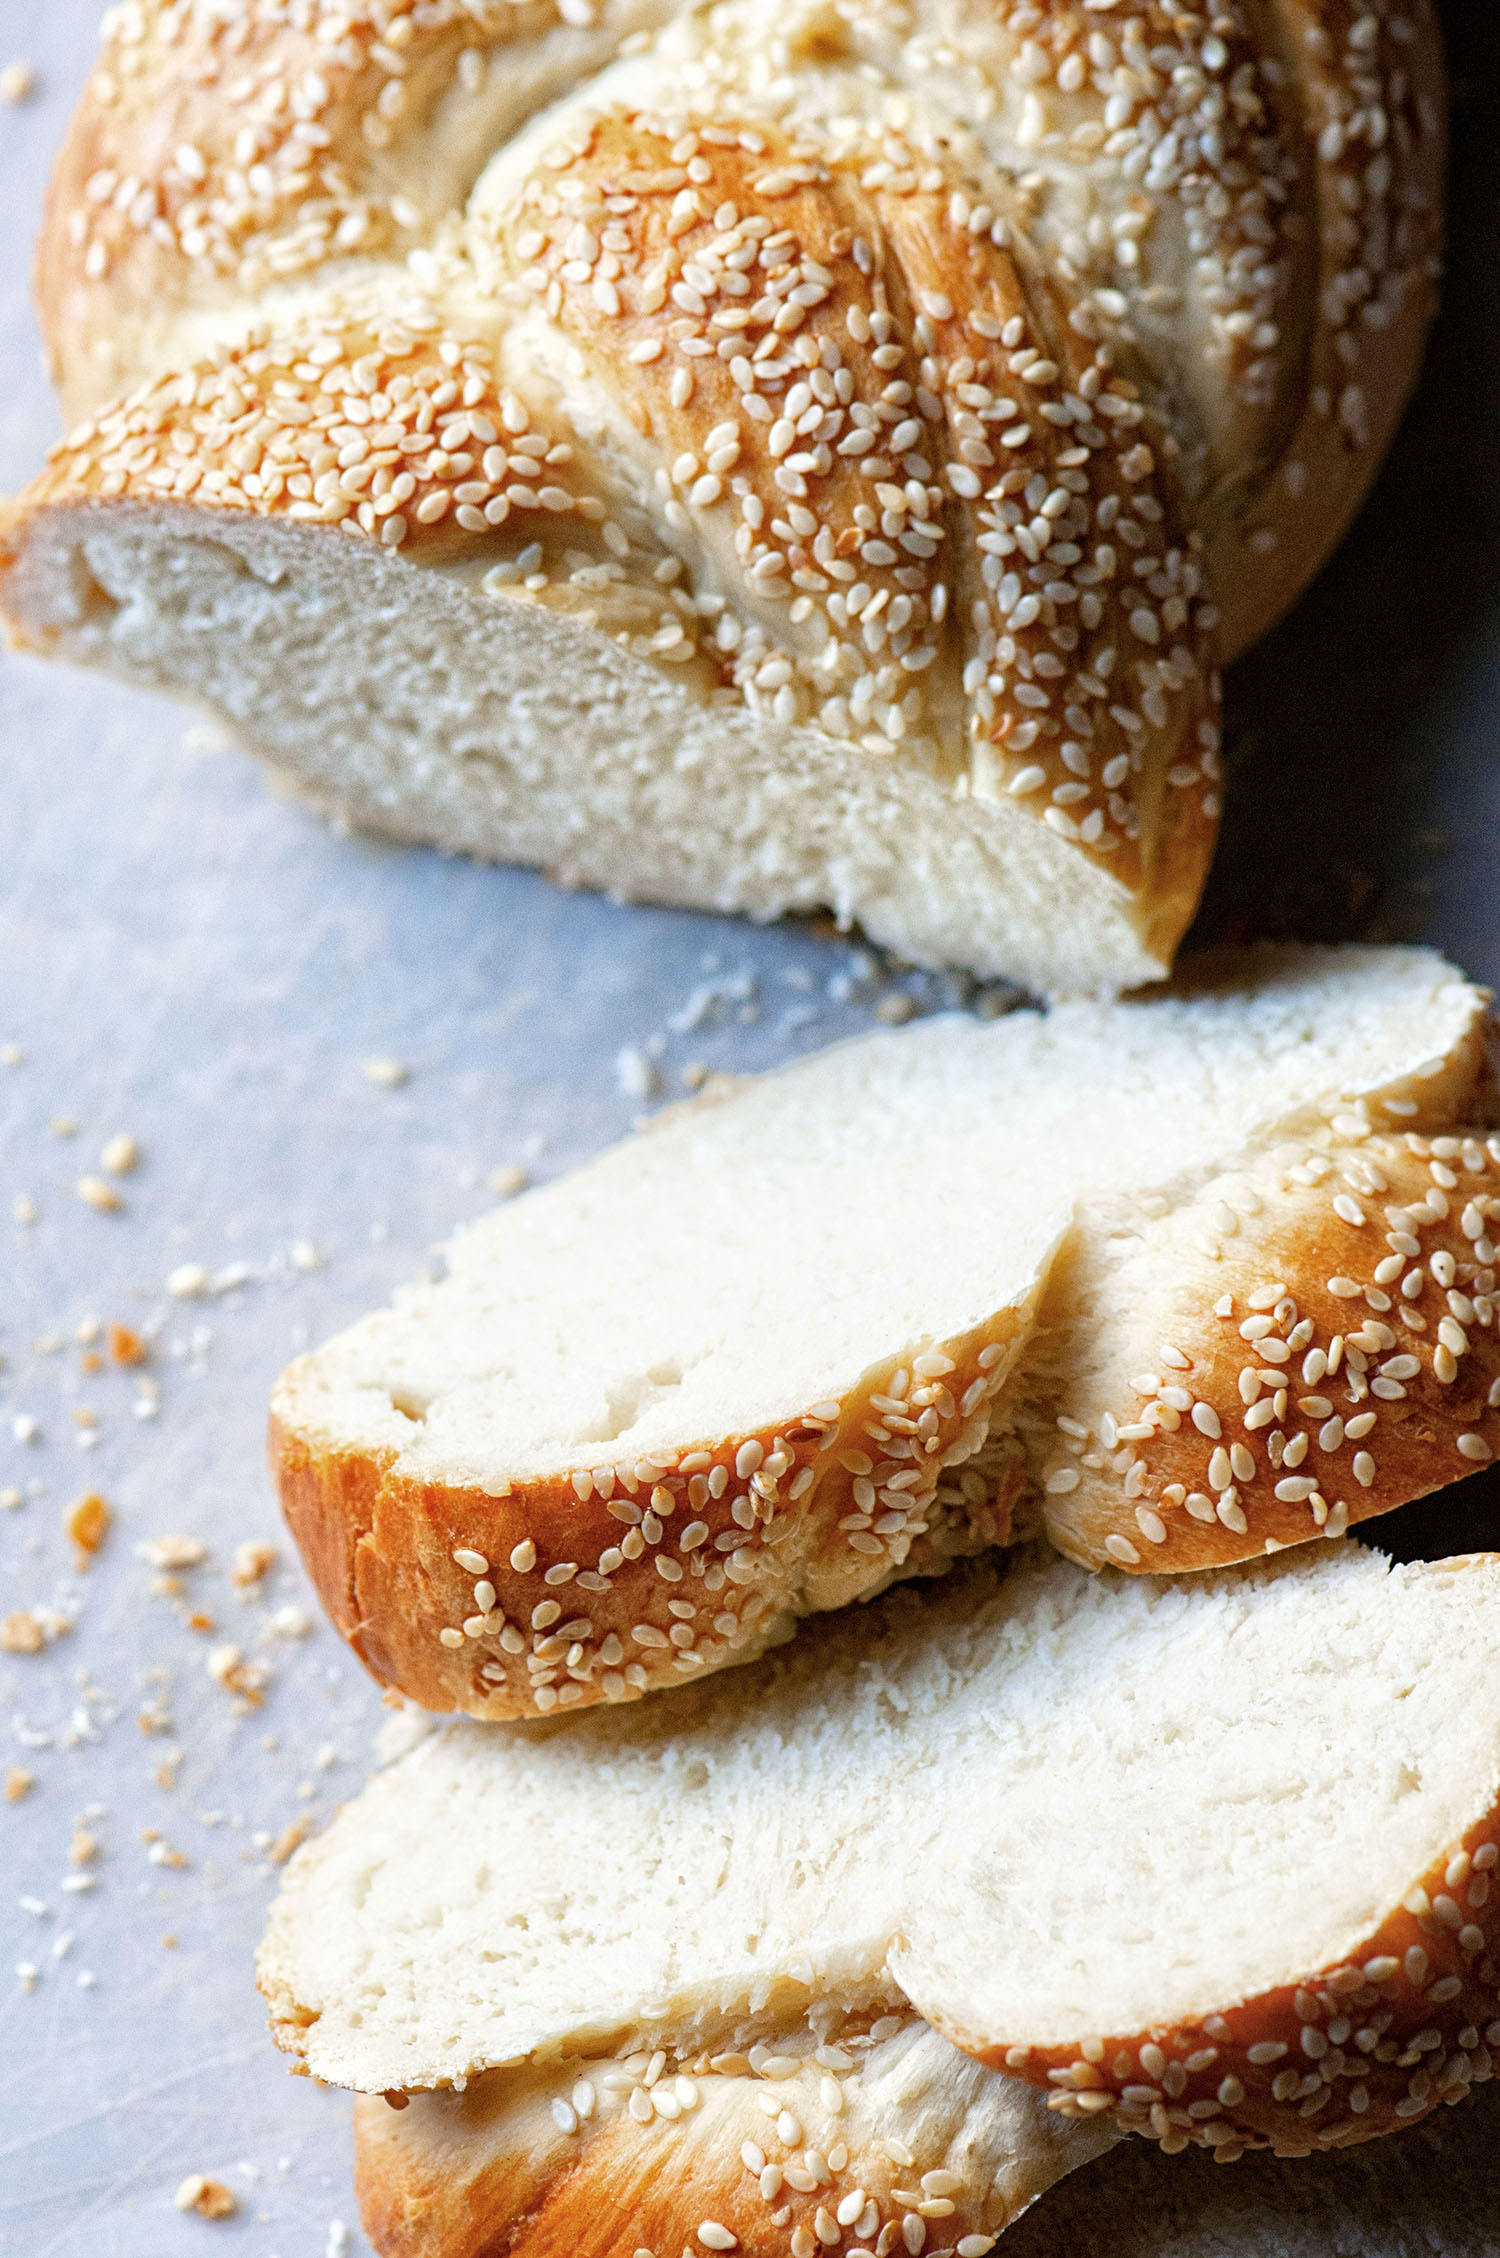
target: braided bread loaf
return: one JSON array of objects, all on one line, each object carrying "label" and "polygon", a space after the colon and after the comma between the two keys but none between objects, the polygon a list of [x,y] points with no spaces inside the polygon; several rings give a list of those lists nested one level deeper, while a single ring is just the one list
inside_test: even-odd
[{"label": "braided bread loaf", "polygon": [[1163,972],[1198,899],[1219,809],[1216,670],[1303,585],[1349,519],[1410,383],[1431,298],[1442,136],[1437,43],[1427,0],[1099,0],[719,0],[254,0],[125,0],[61,158],[39,264],[43,323],[75,428],[11,516],[0,557],[8,619],[22,639],[208,700],[261,752],[360,825],[551,868],[568,881],[759,916],[829,905],[914,959],[1015,975],[1044,991],[1117,989]]}]

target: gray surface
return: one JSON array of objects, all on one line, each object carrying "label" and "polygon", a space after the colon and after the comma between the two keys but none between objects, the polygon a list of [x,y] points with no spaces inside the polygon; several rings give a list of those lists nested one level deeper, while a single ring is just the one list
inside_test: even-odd
[{"label": "gray surface", "polygon": [[[353,2225],[345,2100],[284,2076],[265,2039],[249,1961],[274,1878],[263,1845],[301,1811],[322,1819],[361,1779],[382,1714],[377,1694],[329,1631],[276,1636],[274,1611],[312,1600],[286,1550],[261,1599],[237,1595],[226,1571],[236,1543],[279,1534],[261,1462],[262,1404],[281,1361],[427,1264],[433,1242],[487,1203],[487,1172],[512,1160],[545,1177],[624,1130],[637,1108],[615,1072],[621,1046],[658,1046],[668,1094],[680,1094],[682,1065],[757,1067],[866,1024],[890,977],[807,927],[766,932],[559,895],[538,880],[335,839],[169,706],[10,658],[0,668],[0,1038],[26,1055],[0,1075],[0,1470],[27,1502],[0,1515],[0,1606],[57,1605],[77,1621],[41,1658],[0,1657],[0,1768],[25,1763],[39,1785],[0,1815],[0,2252],[34,2258],[146,2258],[208,2244],[252,2258],[320,2258],[334,2219]],[[1299,614],[1230,684],[1236,789],[1204,931],[1425,931],[1481,975],[1500,981],[1500,769],[1490,749],[1500,705],[1500,483],[1493,247],[1500,234],[1493,164],[1497,34],[1490,0],[1450,11],[1461,78],[1459,278],[1423,394],[1364,527]],[[24,55],[44,77],[40,98],[0,117],[0,489],[21,483],[55,428],[25,299],[26,251],[44,167],[89,56],[93,0],[0,1],[0,61]],[[91,1315],[153,1329],[159,1417],[139,1421],[131,1373],[83,1374],[73,1328]],[[1482,1479],[1385,1525],[1408,1550],[1487,1541],[1500,1482]],[[118,1216],[93,1213],[71,1189],[118,1129],[139,1137],[145,1156]],[[179,1601],[157,1595],[137,1544],[182,1530],[213,1548]],[[117,1519],[101,1559],[76,1575],[60,1516],[87,1487],[107,1495]],[[228,1639],[274,1672],[260,1711],[241,1714],[204,1663]],[[238,2218],[213,2228],[172,2211],[177,2180],[197,2169],[223,2176],[242,2198]],[[90,1806],[101,1849],[86,1893],[63,1891],[74,1822]],[[196,1302],[166,1296],[167,1274],[187,1261],[206,1265],[224,1290]],[[1184,2258],[1238,2246],[1191,2219],[1170,2247]],[[401,1089],[372,1087],[360,1069],[374,1055],[411,1067]],[[170,1707],[172,1732],[143,1734],[136,1717],[148,1696]],[[1413,2151],[1411,2248],[1429,2243]],[[176,1791],[153,1784],[169,1749],[182,1750]],[[1314,820],[1290,832],[1285,795],[1294,786]],[[76,1408],[95,1412],[97,1447],[80,1450]],[[189,1863],[152,1864],[147,1827]],[[292,1262],[299,1239],[326,1258],[315,1272]],[[942,1000],[938,982],[906,981],[920,1004]],[[34,1225],[11,1224],[16,1195],[36,1203]],[[1052,2249],[1039,2212],[1025,2248]],[[15,1440],[17,1415],[39,1422],[37,1441]]]}]

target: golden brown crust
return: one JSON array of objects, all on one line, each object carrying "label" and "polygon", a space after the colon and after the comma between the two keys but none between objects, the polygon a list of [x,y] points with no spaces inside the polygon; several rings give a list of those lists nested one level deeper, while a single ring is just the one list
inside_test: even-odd
[{"label": "golden brown crust", "polygon": [[1031,1322],[1030,1306],[1000,1312],[979,1332],[868,1375],[858,1392],[767,1431],[515,1486],[502,1495],[411,1480],[372,1454],[327,1449],[299,1425],[297,1366],[283,1378],[271,1424],[270,1457],[286,1517],[329,1615],[376,1678],[431,1709],[496,1719],[625,1700],[752,1657],[787,1634],[798,1616],[842,1604],[1007,1539],[1012,1488],[963,1473]]},{"label": "golden brown crust", "polygon": [[1314,317],[1298,417],[1273,461],[1226,499],[1228,506],[1206,532],[1213,582],[1222,612],[1218,644],[1225,664],[1254,642],[1295,599],[1342,539],[1385,455],[1418,372],[1440,275],[1447,110],[1441,32],[1432,0],[1380,12],[1357,0],[1278,0],[1273,12],[1280,58],[1297,83],[1305,142],[1315,152],[1309,220],[1317,245]]},{"label": "golden brown crust", "polygon": [[278,328],[261,325],[193,370],[165,377],[79,424],[52,452],[50,465],[0,524],[0,574],[15,563],[30,521],[44,509],[108,503],[189,503],[339,529],[411,552],[448,556],[468,538],[490,539],[510,519],[597,525],[605,509],[573,476],[571,448],[498,379],[486,344],[451,333],[423,303],[409,298],[402,307],[326,308]]},{"label": "golden brown crust", "polygon": [[1412,2123],[1491,2075],[1491,2049],[1500,2045],[1500,1814],[1491,1809],[1341,1962],[1199,2020],[1048,2049],[947,2032],[977,2058],[1053,2090],[1052,2106],[1067,2115],[1098,2116],[1157,2140],[1170,2151],[1193,2143],[1212,2147],[1226,2161],[1248,2148],[1268,2146],[1283,2154],[1300,2154],[1368,2139]]},{"label": "golden brown crust", "polygon": [[1084,1326],[1094,1353],[1058,1403],[1058,1427],[1043,1469],[1046,1527],[1055,1544],[1081,1563],[1159,1572],[1215,1566],[1343,1530],[1474,1471],[1500,1455],[1500,1331],[1495,1300],[1500,1241],[1500,1137],[1461,1129],[1442,1135],[1372,1136],[1290,1146],[1272,1163],[1215,1186],[1095,1282]]},{"label": "golden brown crust", "polygon": [[1081,2126],[1059,2141],[1046,2113],[960,2054],[913,2016],[888,2016],[875,2042],[858,2026],[825,2033],[817,2057],[811,2032],[791,2033],[753,2051],[775,2074],[757,2074],[745,2053],[670,2065],[639,2056],[488,2073],[464,2091],[356,2101],[356,2184],[362,2220],[379,2258],[499,2258],[500,2253],[578,2252],[581,2258],[630,2258],[643,2247],[663,2257],[735,2247],[757,2258],[800,2258],[832,2246],[867,2247],[882,2258],[969,2246],[964,2258],[977,2258],[1038,2193],[1108,2143],[1107,2129]]},{"label": "golden brown crust", "polygon": [[[399,259],[466,195],[490,150],[489,118],[507,111],[503,83],[514,57],[555,32],[562,18],[554,0],[428,0],[419,8],[375,0],[289,11],[259,0],[230,14],[201,0],[143,0],[107,21],[98,65],[81,99],[55,165],[35,264],[38,307],[54,373],[70,416],[89,414],[113,395],[183,358],[175,337],[199,319],[238,329],[260,293],[348,260]],[[643,9],[605,7],[621,23],[615,36],[579,43],[578,65],[598,64]]]},{"label": "golden brown crust", "polygon": [[[866,148],[833,164],[818,149],[722,112],[712,140],[693,132],[696,201],[685,208],[678,126],[641,112],[612,112],[581,125],[496,224],[502,274],[518,271],[603,387],[633,372],[623,405],[671,471],[667,522],[738,562],[750,602],[785,648],[816,651],[814,719],[887,754],[912,734],[980,798],[1008,794],[1154,906],[1168,954],[1191,914],[1217,831],[1219,766],[1210,631],[1200,623],[1198,549],[1171,467],[1171,442],[1128,384],[1068,322],[1069,306],[1031,255],[960,222],[950,194],[865,187]],[[793,356],[793,380],[778,399],[755,387],[766,344]],[[729,670],[738,687],[754,685],[765,660],[752,642]],[[894,743],[870,722],[899,701],[907,717]],[[1143,578],[1126,570],[1145,555],[1154,569]]]}]

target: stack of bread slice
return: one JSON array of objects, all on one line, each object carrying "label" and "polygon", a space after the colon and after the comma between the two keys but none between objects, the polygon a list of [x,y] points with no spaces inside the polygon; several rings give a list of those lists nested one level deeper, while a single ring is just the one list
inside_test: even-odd
[{"label": "stack of bread slice", "polygon": [[[1500,1162],[1478,992],[1424,951],[1269,951],[1218,960],[1154,1000],[928,1024],[839,1048],[676,1119],[464,1233],[448,1271],[290,1368],[277,1393],[272,1446],[289,1517],[332,1616],[379,1678],[428,1709],[470,1712],[386,1769],[289,1868],[260,1962],[276,2037],[304,2070],[362,2092],[362,2206],[381,2252],[455,2258],[569,2242],[604,2257],[724,2250],[975,2258],[1050,2181],[1128,2131],[1230,2160],[1252,2147],[1297,2157],[1410,2125],[1487,2078],[1500,2031],[1500,1557],[1395,1567],[1344,1532],[1500,1456]],[[889,1593],[791,1639],[796,1618]]]}]

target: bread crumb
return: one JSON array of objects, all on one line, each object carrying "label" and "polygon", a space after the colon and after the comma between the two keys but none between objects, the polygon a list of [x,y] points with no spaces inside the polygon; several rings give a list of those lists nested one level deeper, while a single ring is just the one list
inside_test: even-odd
[{"label": "bread crumb", "polygon": [[639,1101],[649,1100],[660,1091],[660,1076],[654,1063],[643,1049],[636,1046],[624,1046],[616,1054],[615,1067],[617,1083],[623,1094]]},{"label": "bread crumb", "polygon": [[19,1413],[12,1418],[11,1427],[15,1440],[24,1444],[37,1443],[41,1438],[41,1427],[37,1419],[31,1414]]},{"label": "bread crumb", "polygon": [[29,1226],[36,1222],[38,1212],[34,1201],[23,1193],[14,1197],[13,1204],[13,1218],[18,1225]]},{"label": "bread crumb", "polygon": [[917,1015],[916,1001],[905,991],[895,990],[880,998],[875,1007],[875,1015],[882,1023],[892,1026],[904,1025]]},{"label": "bread crumb", "polygon": [[128,1134],[120,1133],[109,1139],[100,1152],[100,1164],[107,1173],[114,1175],[130,1174],[139,1164],[141,1155],[137,1140]]},{"label": "bread crumb", "polygon": [[278,1552],[274,1545],[263,1541],[251,1541],[240,1544],[236,1549],[233,1558],[233,1578],[236,1585],[246,1589],[257,1585],[277,1562]]},{"label": "bread crumb", "polygon": [[70,1862],[76,1866],[85,1866],[98,1858],[100,1845],[96,1837],[80,1826],[75,1831],[71,1839],[69,1851]]},{"label": "bread crumb", "polygon": [[[35,69],[27,62],[17,59],[0,66],[0,102],[8,106],[18,106],[31,99],[38,90],[39,81]],[[6,1064],[19,1063],[21,1054],[15,1045],[6,1045],[6,1052],[16,1054],[3,1058]]]},{"label": "bread crumb", "polygon": [[227,1691],[252,1707],[259,1707],[271,1674],[265,1666],[246,1659],[238,1645],[224,1644],[211,1649],[205,1664],[206,1673]]},{"label": "bread crumb", "polygon": [[65,1115],[53,1116],[49,1125],[53,1135],[63,1139],[71,1138],[78,1133],[78,1123],[73,1117]]},{"label": "bread crumb", "polygon": [[315,1272],[324,1267],[324,1258],[314,1244],[304,1239],[298,1239],[291,1245],[290,1258],[294,1268],[305,1273]]},{"label": "bread crumb", "polygon": [[175,1298],[199,1298],[208,1290],[210,1279],[209,1272],[203,1264],[187,1263],[178,1266],[169,1274],[166,1283],[166,1292]]},{"label": "bread crumb", "polygon": [[148,1540],[136,1548],[138,1557],[159,1570],[179,1570],[199,1566],[207,1556],[207,1548],[201,1539],[183,1535],[162,1535]]},{"label": "bread crumb", "polygon": [[379,1087],[394,1089],[406,1083],[410,1077],[410,1069],[396,1058],[376,1056],[363,1061],[362,1072],[367,1081]]},{"label": "bread crumb", "polygon": [[306,1838],[308,1830],[305,1818],[298,1818],[286,1826],[270,1843],[266,1851],[266,1857],[273,1866],[279,1867],[286,1863]]},{"label": "bread crumb", "polygon": [[0,1064],[10,1068],[18,1067],[24,1062],[25,1054],[20,1045],[9,1042],[0,1047]]},{"label": "bread crumb", "polygon": [[149,1351],[141,1338],[131,1327],[112,1322],[108,1328],[108,1346],[112,1362],[119,1366],[136,1366],[146,1362]]},{"label": "bread crumb", "polygon": [[33,1655],[42,1651],[46,1642],[42,1626],[36,1615],[26,1610],[16,1610],[0,1619],[0,1651],[16,1655]]},{"label": "bread crumb", "polygon": [[217,2220],[233,2216],[237,2208],[236,2198],[224,2184],[200,2174],[191,2174],[180,2183],[174,2197],[175,2206],[181,2213],[194,2212],[205,2219]]},{"label": "bread crumb", "polygon": [[0,1490],[0,1508],[9,1511],[19,1510],[24,1504],[24,1493],[19,1487],[12,1485]]},{"label": "bread crumb", "polygon": [[76,1185],[77,1196],[97,1212],[104,1213],[120,1212],[124,1204],[118,1193],[99,1176],[86,1175],[79,1178]]},{"label": "bread crumb", "polygon": [[5,1801],[12,1804],[22,1801],[36,1784],[36,1775],[23,1767],[10,1767],[6,1773],[3,1792]]},{"label": "bread crumb", "polygon": [[96,1554],[102,1545],[112,1523],[112,1512],[106,1500],[96,1493],[88,1493],[73,1506],[65,1518],[65,1529],[82,1556],[86,1559]]},{"label": "bread crumb", "polygon": [[498,1198],[507,1199],[517,1195],[528,1187],[530,1180],[527,1170],[515,1164],[504,1164],[491,1171],[489,1179],[489,1188]]}]

